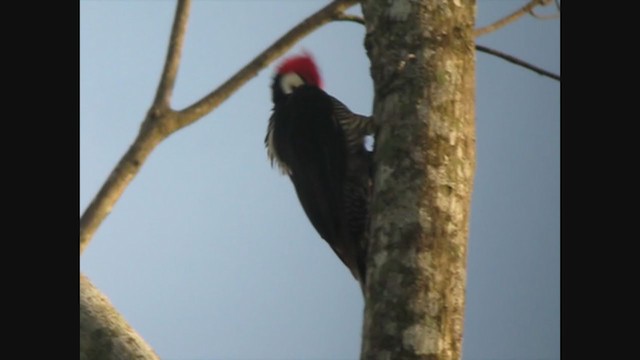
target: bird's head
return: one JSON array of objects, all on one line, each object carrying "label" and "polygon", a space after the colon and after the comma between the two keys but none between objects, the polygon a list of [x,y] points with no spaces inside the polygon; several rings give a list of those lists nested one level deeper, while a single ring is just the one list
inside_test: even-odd
[{"label": "bird's head", "polygon": [[273,86],[274,98],[274,103],[280,95],[289,95],[298,87],[304,85],[316,86],[322,88],[322,81],[317,67],[312,57],[308,52],[303,54],[284,59],[276,69]]}]

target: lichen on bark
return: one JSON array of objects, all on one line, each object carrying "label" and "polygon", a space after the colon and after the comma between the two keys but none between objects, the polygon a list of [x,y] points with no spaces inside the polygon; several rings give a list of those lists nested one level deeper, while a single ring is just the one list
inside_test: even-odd
[{"label": "lichen on bark", "polygon": [[159,360],[158,356],[152,349],[113,307],[109,300],[82,274],[80,280],[80,360],[115,360],[126,359],[149,360]]},{"label": "lichen on bark", "polygon": [[368,266],[362,359],[460,359],[466,272],[466,254],[471,193],[475,163],[474,103],[475,91],[475,60],[473,31],[475,14],[475,1],[405,0],[398,1],[371,0],[362,2],[367,30],[365,45],[371,64],[371,74],[375,85],[374,117],[378,126],[375,155],[376,170],[371,211],[372,218]]}]

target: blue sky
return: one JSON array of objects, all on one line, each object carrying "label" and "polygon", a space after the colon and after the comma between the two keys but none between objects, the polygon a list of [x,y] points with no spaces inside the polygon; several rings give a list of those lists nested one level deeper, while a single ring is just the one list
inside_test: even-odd
[{"label": "blue sky", "polygon": [[[273,65],[261,73],[210,115],[168,138],[154,151],[81,257],[81,269],[164,359],[357,359],[359,352],[363,304],[358,285],[306,219],[288,179],[269,166],[263,142],[271,107],[269,88]],[[559,279],[560,83],[480,52],[477,56],[477,165],[472,207],[463,359],[559,359],[560,283]],[[133,139],[153,99],[163,63],[175,5],[174,1],[80,1],[80,210],[81,214]],[[194,1],[172,107],[181,109],[204,96],[298,22],[324,5],[326,1],[247,0],[243,1]],[[326,90],[357,112],[371,114],[373,95],[368,62],[363,46],[364,27],[353,23],[330,23],[306,38],[291,52],[312,51],[321,69]],[[478,39],[478,43],[501,50],[559,74],[560,60],[560,20],[541,21],[528,16],[506,28]],[[478,0],[478,26],[486,25],[523,5],[527,1]]]}]

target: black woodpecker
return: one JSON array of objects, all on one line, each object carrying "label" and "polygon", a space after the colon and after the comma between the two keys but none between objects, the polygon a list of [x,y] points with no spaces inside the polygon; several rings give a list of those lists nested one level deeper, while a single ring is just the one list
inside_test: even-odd
[{"label": "black woodpecker", "polygon": [[307,216],[319,234],[329,245],[358,281],[363,291],[366,279],[366,265],[368,214],[372,182],[372,154],[365,146],[365,137],[373,134],[373,122],[371,118],[353,113],[342,103],[322,90],[322,80],[312,57],[308,53],[286,59],[278,66],[272,84],[273,112],[269,120],[265,143],[270,160],[285,174],[289,176],[295,188],[299,200]]}]

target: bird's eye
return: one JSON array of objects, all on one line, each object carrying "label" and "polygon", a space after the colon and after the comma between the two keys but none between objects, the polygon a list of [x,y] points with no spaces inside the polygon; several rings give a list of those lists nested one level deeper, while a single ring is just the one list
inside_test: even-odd
[{"label": "bird's eye", "polygon": [[304,85],[304,81],[300,76],[295,73],[287,73],[281,78],[280,83],[281,88],[284,94],[291,94],[295,88],[299,86]]}]

